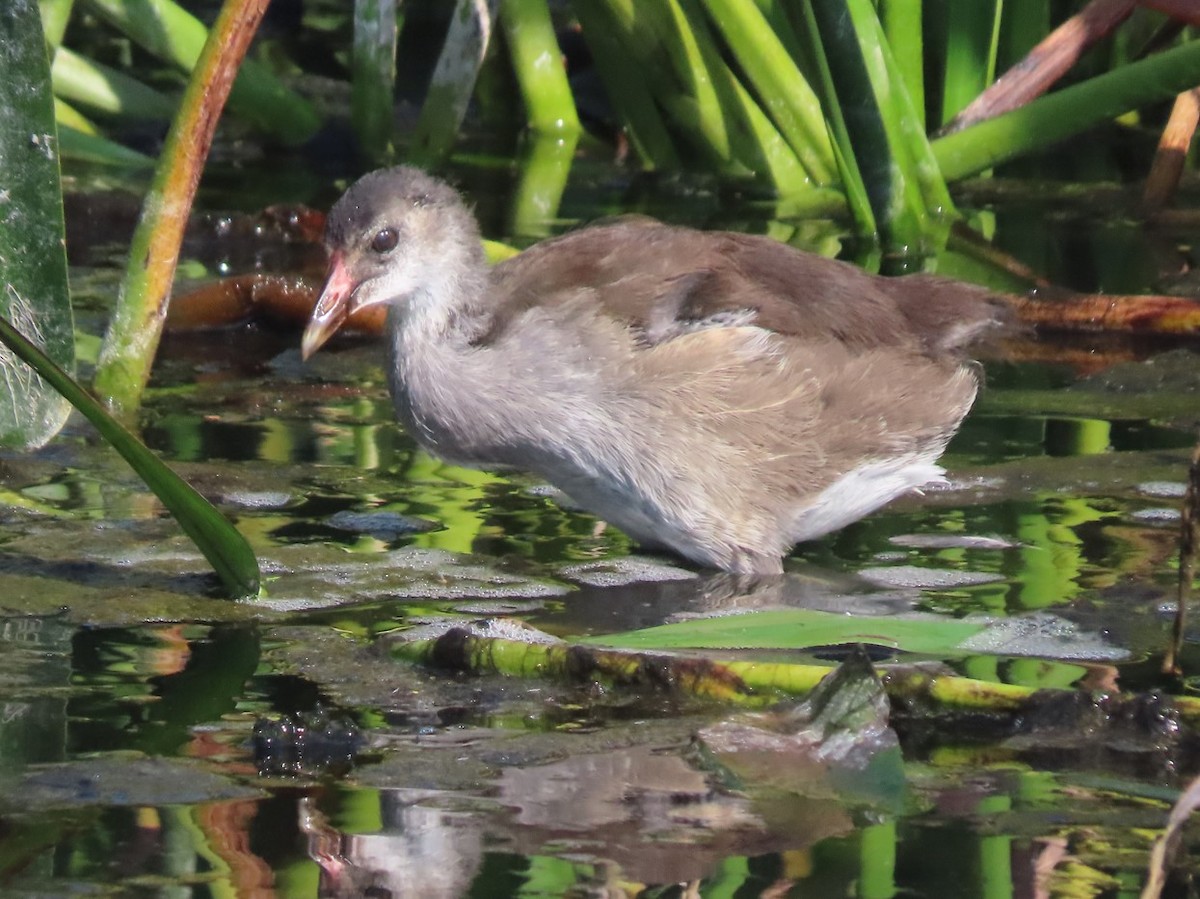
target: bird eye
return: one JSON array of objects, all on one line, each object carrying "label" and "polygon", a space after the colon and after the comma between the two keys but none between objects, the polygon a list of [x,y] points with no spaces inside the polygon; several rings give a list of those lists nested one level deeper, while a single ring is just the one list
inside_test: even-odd
[{"label": "bird eye", "polygon": [[376,233],[371,242],[371,249],[377,253],[385,253],[390,251],[398,245],[399,241],[399,234],[396,228],[389,227],[380,230]]}]

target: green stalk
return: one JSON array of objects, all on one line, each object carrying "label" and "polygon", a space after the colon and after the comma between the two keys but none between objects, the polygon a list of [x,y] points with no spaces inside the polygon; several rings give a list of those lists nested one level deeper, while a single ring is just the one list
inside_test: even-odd
[{"label": "green stalk", "polygon": [[814,186],[806,169],[749,92],[725,65],[721,64],[717,73],[727,98],[724,107],[740,113],[741,121],[734,121],[735,146],[746,146],[747,162],[756,173],[766,176],[781,195],[786,196],[808,193]]},{"label": "green stalk", "polygon": [[213,506],[154,455],[131,433],[105,411],[102,405],[38,348],[12,327],[6,319],[0,318],[0,341],[6,346],[91,422],[110,445],[120,453],[176,519],[212,566],[232,598],[250,598],[258,595],[260,575],[257,560],[245,539]]},{"label": "green stalk", "polygon": [[143,204],[142,214],[131,242],[125,278],[101,348],[94,381],[97,391],[121,414],[131,415],[139,404],[160,339],[178,256],[191,205],[226,97],[267,4],[267,0],[226,0],[197,63],[168,136],[152,185]]},{"label": "green stalk", "polygon": [[569,133],[558,135],[535,131],[528,135],[523,147],[519,167],[520,175],[512,195],[512,207],[510,217],[510,233],[521,236],[548,237],[557,218],[560,205],[574,157],[578,134]]},{"label": "green stalk", "polygon": [[[476,636],[461,628],[453,628],[437,638],[389,641],[389,653],[396,659],[443,669],[474,673],[558,679],[569,682],[607,682],[623,686],[663,688],[677,694],[760,708],[778,701],[783,696],[806,696],[835,668],[780,662],[719,661],[704,657],[621,651],[563,642],[530,643],[504,638]],[[974,710],[1001,713],[1016,713],[1045,689],[936,673],[924,668],[901,665],[881,671],[881,681],[891,702],[906,707],[928,708],[944,712]],[[1200,697],[1171,695],[1168,701],[1188,723],[1200,722]]]},{"label": "green stalk", "polygon": [[1051,30],[1050,0],[1005,0],[997,51],[997,71],[1003,72],[1023,59]]},{"label": "green stalk", "polygon": [[810,4],[804,2],[798,12],[802,19],[801,38],[815,73],[815,82],[820,93],[831,136],[833,151],[846,201],[846,205],[857,234],[863,237],[878,235],[878,226],[867,189],[855,155],[854,146],[838,96],[835,83],[820,36],[820,32]]},{"label": "green stalk", "polygon": [[354,0],[354,30],[351,73],[351,119],[363,153],[371,162],[378,163],[388,160],[392,152],[394,85],[396,74],[395,60],[398,31],[396,0]]},{"label": "green stalk", "polygon": [[59,128],[65,127],[89,136],[99,136],[99,130],[96,125],[84,116],[76,109],[62,99],[54,97],[54,113],[55,121]]},{"label": "green stalk", "polygon": [[546,0],[505,0],[500,11],[500,21],[506,36],[530,128],[546,134],[578,135],[581,128]]},{"label": "green stalk", "polygon": [[905,257],[929,251],[931,244],[940,244],[944,235],[944,222],[954,210],[948,191],[932,155],[921,122],[885,40],[883,30],[871,0],[844,0],[844,4],[815,4],[811,6],[830,68],[840,107],[846,113],[846,126],[886,251]]},{"label": "green stalk", "polygon": [[47,46],[55,51],[59,48],[73,10],[74,0],[40,0],[39,5],[44,36]]},{"label": "green stalk", "polygon": [[[88,0],[88,5],[148,52],[190,73],[197,64],[210,36],[201,21],[171,0]],[[268,68],[252,60],[245,60],[229,98],[229,110],[255,124],[287,144],[299,144],[309,139],[321,123],[311,104],[283,85]]]},{"label": "green stalk", "polygon": [[[735,163],[728,151],[723,154],[704,131],[717,102],[702,111],[694,90],[689,91],[690,77],[677,73],[671,54],[664,52],[655,21],[666,18],[668,34],[673,33],[664,0],[654,0],[654,4],[634,7],[633,0],[606,0],[615,30],[615,39],[632,53],[655,103],[680,139],[681,164],[729,173],[744,174],[749,170]],[[711,80],[705,70],[702,84],[710,84]],[[725,124],[721,122],[715,126],[724,134]],[[690,35],[690,25],[684,28]]]},{"label": "green stalk", "polygon": [[756,5],[767,21],[769,27],[774,35],[783,45],[792,61],[800,66],[802,74],[807,74],[805,69],[806,59],[802,45],[789,17],[784,0],[755,0]]},{"label": "green stalk", "polygon": [[758,8],[741,0],[703,0],[704,6],[752,85],[763,108],[813,180],[820,184],[828,184],[833,180],[836,167],[819,99],[797,67],[791,55]]},{"label": "green stalk", "polygon": [[1021,108],[935,140],[931,148],[943,175],[949,182],[972,175],[1020,155],[1042,150],[1056,142],[1147,104],[1168,99],[1200,82],[1200,41],[1193,41],[1037,99]]},{"label": "green stalk", "polygon": [[680,161],[672,140],[647,84],[647,73],[629,46],[619,35],[620,25],[612,10],[620,0],[577,0],[572,5],[599,74],[606,87],[608,96],[644,165],[652,169],[678,169]]},{"label": "green stalk", "polygon": [[762,109],[724,61],[697,0],[678,0],[685,13],[688,30],[694,35],[704,68],[710,76],[715,89],[719,113],[728,120],[730,147],[735,160],[753,172],[766,177],[782,195],[789,195],[804,192],[812,187],[809,173]]}]

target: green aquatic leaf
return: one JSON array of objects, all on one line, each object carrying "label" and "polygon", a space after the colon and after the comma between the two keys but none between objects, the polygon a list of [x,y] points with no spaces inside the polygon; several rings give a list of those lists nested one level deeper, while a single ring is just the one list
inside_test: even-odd
[{"label": "green aquatic leaf", "polygon": [[986,630],[986,623],[961,621],[932,615],[910,618],[848,616],[806,609],[784,609],[685,621],[624,633],[587,638],[588,644],[633,649],[799,649],[820,646],[862,643],[900,649],[917,653],[942,654],[958,652],[962,643]]}]

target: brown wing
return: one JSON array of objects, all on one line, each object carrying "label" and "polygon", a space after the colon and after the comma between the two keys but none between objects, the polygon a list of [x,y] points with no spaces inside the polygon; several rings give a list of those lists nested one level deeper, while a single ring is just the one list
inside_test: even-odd
[{"label": "brown wing", "polygon": [[704,327],[750,324],[794,337],[835,337],[847,345],[863,347],[914,343],[930,353],[961,347],[999,317],[999,309],[984,289],[926,275],[890,279],[871,275],[851,265],[795,249],[765,237],[719,232],[702,232],[640,219],[582,229],[537,245],[498,266],[492,271],[496,312],[493,326],[480,342],[495,340],[519,314],[535,306],[553,306],[586,298],[637,332],[641,340],[651,346]]}]

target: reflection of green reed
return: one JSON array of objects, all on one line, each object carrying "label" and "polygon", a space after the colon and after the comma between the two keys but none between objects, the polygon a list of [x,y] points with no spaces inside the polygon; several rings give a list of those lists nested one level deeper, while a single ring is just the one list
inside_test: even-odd
[{"label": "reflection of green reed", "polygon": [[1078,532],[1080,528],[1107,517],[1110,513],[1096,508],[1094,500],[1050,494],[1039,497],[1038,512],[1018,514],[1013,532],[1021,544],[1012,570],[1014,575],[1013,594],[1010,608],[1030,610],[1067,603],[1078,595],[1083,586],[1081,580],[1090,563],[1085,557],[1083,542]]},{"label": "reflection of green reed", "polygon": [[487,472],[450,465],[422,452],[414,454],[408,466],[397,475],[405,484],[404,492],[407,510],[427,509],[432,516],[444,525],[444,529],[423,533],[415,538],[416,545],[462,553],[472,552],[476,539],[488,526],[487,488],[502,481],[499,477]]}]

